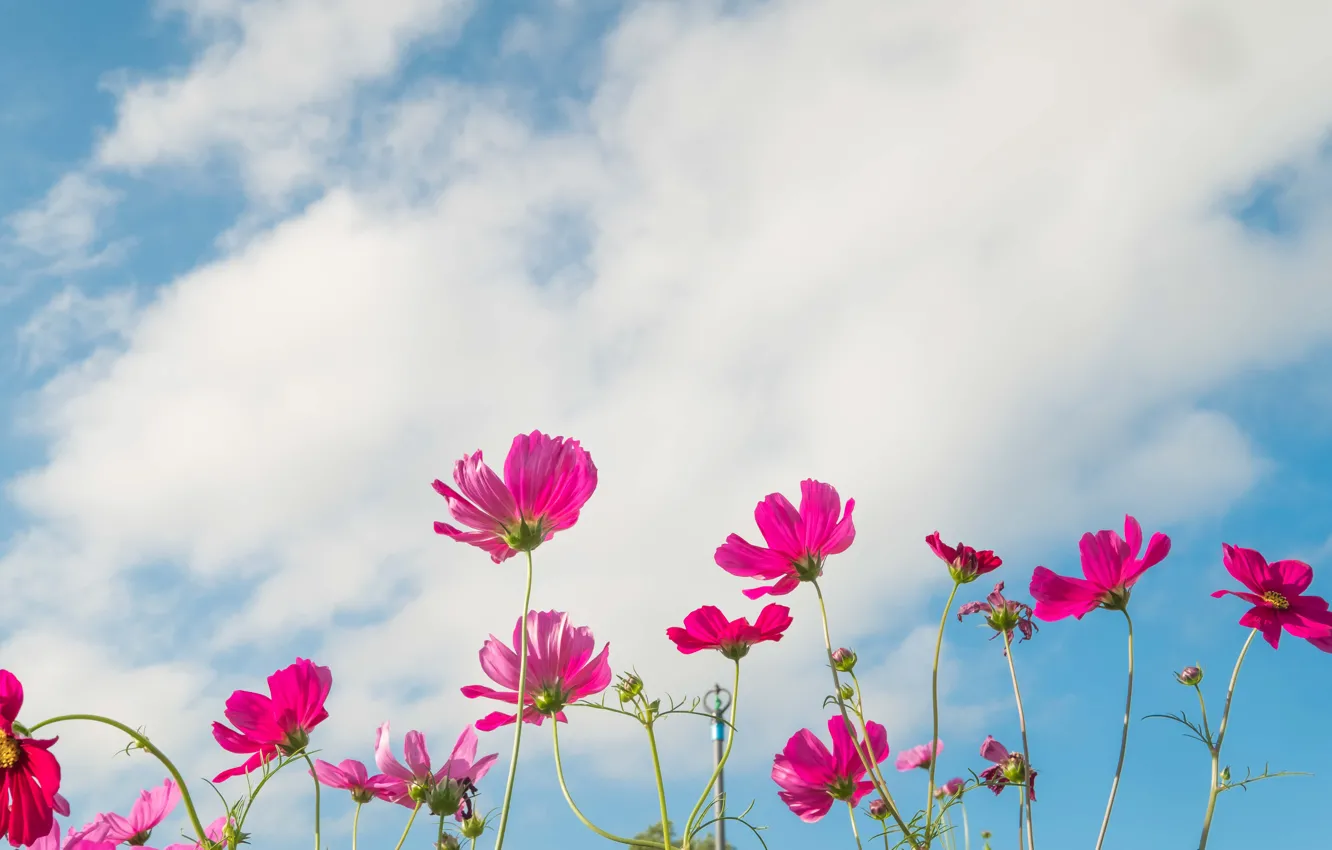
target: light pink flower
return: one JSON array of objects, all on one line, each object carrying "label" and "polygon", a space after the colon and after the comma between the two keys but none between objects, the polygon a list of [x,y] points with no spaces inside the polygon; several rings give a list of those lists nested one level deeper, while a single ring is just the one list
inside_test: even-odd
[{"label": "light pink flower", "polygon": [[453,475],[458,491],[435,479],[432,487],[446,499],[451,517],[474,530],[465,531],[445,523],[435,522],[435,532],[486,550],[497,564],[521,551],[531,551],[555,533],[572,527],[597,486],[597,470],[588,453],[575,440],[548,436],[535,430],[531,434],[515,436],[505,461],[503,482],[484,462],[480,449],[456,462]]},{"label": "light pink flower", "polygon": [[981,747],[980,753],[983,758],[995,764],[979,774],[980,778],[987,783],[995,795],[999,795],[1008,784],[1026,784],[1029,800],[1036,801],[1034,783],[1038,772],[1028,768],[1022,753],[1009,751],[991,736],[987,736]]},{"label": "light pink flower", "polygon": [[917,768],[928,769],[932,761],[944,748],[942,741],[937,741],[933,749],[929,743],[912,747],[900,753],[895,761],[898,771],[906,772]]},{"label": "light pink flower", "polygon": [[1080,540],[1081,563],[1085,578],[1066,577],[1056,574],[1042,566],[1035,567],[1029,590],[1036,601],[1034,614],[1039,620],[1052,621],[1072,616],[1079,619],[1099,606],[1121,611],[1127,604],[1130,590],[1144,572],[1165,558],[1170,550],[1170,539],[1162,533],[1155,533],[1148,544],[1145,556],[1140,559],[1138,555],[1142,547],[1142,532],[1138,520],[1126,515],[1124,539],[1113,531],[1103,530],[1094,535],[1088,532]]},{"label": "light pink flower", "polygon": [[690,654],[707,649],[715,649],[731,660],[738,660],[747,654],[751,646],[759,642],[781,640],[784,632],[792,623],[789,607],[777,604],[768,604],[760,613],[753,625],[744,617],[731,621],[718,609],[713,606],[703,606],[686,616],[683,627],[671,627],[666,630],[667,637],[675,643],[681,653]]},{"label": "light pink flower", "polygon": [[1002,560],[991,550],[978,550],[959,542],[955,548],[943,544],[940,533],[936,531],[925,540],[935,554],[947,564],[950,575],[957,584],[968,583],[1002,566]]},{"label": "light pink flower", "polygon": [[213,736],[222,747],[232,753],[253,755],[241,765],[218,774],[213,781],[220,782],[232,777],[249,773],[279,754],[292,755],[304,749],[308,744],[310,731],[329,716],[324,706],[331,687],[331,670],[299,657],[296,663],[274,673],[267,679],[270,696],[242,690],[235,691],[227,701],[224,714],[239,733],[218,722],[213,722]]},{"label": "light pink flower", "polygon": [[[73,827],[69,828],[64,843],[60,839],[60,824],[53,820],[52,827],[48,834],[38,839],[30,845],[30,850],[77,850],[114,850],[116,843],[109,841],[94,841],[87,838],[83,830],[76,831]],[[94,825],[91,824],[85,827],[85,831]]]},{"label": "light pink flower", "polygon": [[[349,791],[354,802],[362,804],[369,802],[382,791],[386,791],[395,786],[395,780],[391,777],[380,774],[369,776],[364,764],[357,760],[347,758],[337,765],[315,758],[313,771],[309,771],[323,786]],[[387,723],[382,731],[387,735]]]},{"label": "light pink flower", "polygon": [[[775,755],[771,777],[782,788],[778,795],[800,819],[806,822],[816,822],[826,815],[835,800],[847,801],[854,806],[873,789],[873,783],[865,780],[866,770],[861,756],[857,750],[858,740],[854,730],[839,713],[828,720],[828,727],[833,745],[832,753],[809,729],[802,729],[790,738],[782,753]],[[876,763],[881,763],[890,755],[885,728],[871,721],[866,724],[870,751]]]},{"label": "light pink flower", "polygon": [[167,777],[161,785],[142,791],[133,805],[129,816],[125,817],[113,812],[99,814],[85,833],[85,838],[92,841],[108,841],[113,844],[128,843],[138,846],[145,845],[153,829],[161,824],[182,798],[176,783]]},{"label": "light pink flower", "polygon": [[[215,820],[205,827],[205,835],[210,842],[216,842],[225,848],[225,832],[228,822],[228,815],[223,815]],[[163,850],[197,850],[200,846],[197,840],[189,843],[179,843],[166,846]],[[100,850],[100,848],[81,848],[81,850]],[[245,838],[247,834],[241,833],[240,838]],[[74,850],[74,848],[67,847],[66,850]]]},{"label": "light pink flower", "polygon": [[457,740],[448,760],[433,774],[424,734],[415,730],[409,731],[404,740],[404,755],[407,765],[400,763],[392,753],[389,736],[389,723],[385,722],[376,733],[376,765],[384,773],[385,784],[374,793],[381,799],[414,809],[416,802],[411,795],[414,787],[419,797],[435,815],[452,814],[459,821],[469,816],[467,795],[486,774],[497,758],[497,753],[477,758],[478,740],[471,726],[466,727]]},{"label": "light pink flower", "polygon": [[[567,721],[562,710],[568,704],[603,691],[613,681],[608,659],[609,643],[593,658],[595,640],[589,628],[570,626],[567,614],[557,611],[533,612],[527,614],[529,636],[527,662],[527,675],[523,721],[540,726],[546,716],[551,716],[561,723]],[[515,624],[511,649],[492,634],[479,652],[481,667],[488,676],[505,690],[497,690],[481,685],[469,685],[460,690],[468,699],[482,697],[517,705],[520,642],[522,619]],[[474,724],[479,731],[488,731],[515,722],[517,715],[495,711]]]},{"label": "light pink flower", "polygon": [[1307,639],[1324,652],[1332,652],[1332,618],[1327,601],[1321,597],[1305,593],[1312,581],[1312,568],[1306,563],[1294,560],[1283,560],[1268,564],[1260,553],[1255,550],[1223,544],[1223,560],[1227,571],[1250,591],[1217,590],[1211,594],[1215,599],[1231,593],[1253,605],[1239,620],[1239,625],[1258,629],[1273,648],[1277,648],[1283,628],[1294,637]]},{"label": "light pink flower", "polygon": [[7,670],[0,670],[0,837],[7,837],[14,846],[30,844],[51,832],[55,812],[63,807],[67,815],[69,805],[58,795],[61,779],[61,767],[49,750],[58,738],[38,739],[15,734],[14,725],[24,700],[23,688],[18,679]]},{"label": "light pink flower", "polygon": [[788,595],[803,581],[812,581],[821,576],[826,556],[844,552],[854,541],[855,531],[852,519],[854,499],[847,499],[845,514],[838,520],[841,504],[837,490],[830,485],[808,479],[801,482],[801,500],[798,512],[780,492],[768,495],[755,509],[755,520],[769,548],[757,547],[734,533],[715,552],[715,563],[733,575],[777,581],[773,585],[743,590],[744,595],[753,600],[765,595]]},{"label": "light pink flower", "polygon": [[935,798],[959,795],[964,787],[965,781],[961,778],[954,778],[940,785],[935,792]]}]

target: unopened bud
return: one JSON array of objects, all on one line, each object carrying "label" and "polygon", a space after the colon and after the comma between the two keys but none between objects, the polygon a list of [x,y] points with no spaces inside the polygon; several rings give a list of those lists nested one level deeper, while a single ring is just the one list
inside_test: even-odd
[{"label": "unopened bud", "polygon": [[855,689],[851,684],[847,683],[841,685],[839,691],[842,700],[850,700],[854,698],[855,694]]},{"label": "unopened bud", "polygon": [[1190,666],[1175,674],[1178,682],[1187,686],[1194,686],[1200,683],[1203,678],[1203,672],[1201,668],[1196,666]]},{"label": "unopened bud", "polygon": [[485,827],[485,819],[475,815],[464,820],[461,824],[461,829],[462,835],[466,838],[473,839],[478,838],[483,834]]},{"label": "unopened bud", "polygon": [[1229,766],[1223,768],[1220,774],[1220,778],[1222,782],[1227,782],[1231,779],[1231,774]]},{"label": "unopened bud", "polygon": [[632,700],[641,693],[643,686],[642,680],[637,676],[630,673],[620,677],[621,680],[617,687],[619,699],[622,704]]},{"label": "unopened bud", "polygon": [[439,841],[435,844],[436,850],[459,850],[460,846],[459,840],[453,834],[445,833]]},{"label": "unopened bud", "polygon": [[890,816],[891,810],[888,803],[883,798],[876,798],[870,803],[868,811],[870,816],[875,819],[880,821],[885,820]]},{"label": "unopened bud", "polygon": [[832,662],[834,667],[838,672],[849,673],[854,669],[858,658],[854,652],[846,648],[839,648],[832,653]]}]

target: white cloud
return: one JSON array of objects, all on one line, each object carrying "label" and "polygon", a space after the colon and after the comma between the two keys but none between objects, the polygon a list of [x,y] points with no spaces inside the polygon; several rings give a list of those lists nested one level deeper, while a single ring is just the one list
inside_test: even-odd
[{"label": "white cloud", "polygon": [[49,259],[48,274],[63,274],[84,270],[117,260],[123,255],[128,243],[115,242],[96,251],[92,250],[99,240],[100,225],[121,196],[94,176],[78,171],[67,174],[51,188],[40,203],[10,215],[6,220],[14,245]]},{"label": "white cloud", "polygon": [[74,287],[66,287],[53,297],[18,330],[18,340],[30,370],[59,362],[73,346],[103,339],[108,336],[122,337],[133,324],[135,305],[134,290],[117,290],[98,296],[89,296]]}]

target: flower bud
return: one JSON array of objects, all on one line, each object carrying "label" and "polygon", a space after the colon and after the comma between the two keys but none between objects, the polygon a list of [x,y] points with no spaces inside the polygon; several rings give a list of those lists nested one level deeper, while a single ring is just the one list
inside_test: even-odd
[{"label": "flower bud", "polygon": [[621,681],[616,687],[621,704],[632,701],[637,696],[641,693],[643,686],[642,680],[637,676],[633,674],[626,674],[620,677]]},{"label": "flower bud", "polygon": [[1025,762],[1021,754],[1013,753],[1009,757],[1001,766],[1002,775],[1010,782],[1016,784],[1022,784],[1026,782],[1027,772]]},{"label": "flower bud", "polygon": [[857,661],[857,657],[854,652],[846,648],[839,648],[832,653],[832,662],[834,667],[838,672],[849,673],[853,670]]},{"label": "flower bud", "polygon": [[485,827],[485,821],[482,817],[474,816],[462,821],[461,828],[462,835],[466,838],[473,839],[478,838],[483,834]]},{"label": "flower bud", "polygon": [[1228,765],[1224,767],[1220,774],[1220,779],[1223,783],[1225,782],[1229,782],[1231,775],[1230,769]]},{"label": "flower bud", "polygon": [[435,844],[436,850],[459,850],[460,846],[459,840],[453,835],[449,833],[445,833],[439,841]]},{"label": "flower bud", "polygon": [[887,802],[881,798],[876,798],[870,803],[868,811],[870,816],[875,819],[880,821],[885,820],[890,816],[891,811]]},{"label": "flower bud", "polygon": [[851,684],[847,683],[841,685],[839,691],[842,700],[850,700],[854,698],[855,694],[855,689]]},{"label": "flower bud", "polygon": [[1201,668],[1196,666],[1190,666],[1175,674],[1178,682],[1187,686],[1193,686],[1199,684],[1203,678],[1203,672]]}]

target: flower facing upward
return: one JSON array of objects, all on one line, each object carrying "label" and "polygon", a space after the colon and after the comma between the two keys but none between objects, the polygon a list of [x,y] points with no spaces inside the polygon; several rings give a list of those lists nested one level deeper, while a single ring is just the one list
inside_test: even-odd
[{"label": "flower facing upward", "polygon": [[497,564],[522,551],[532,551],[556,532],[572,527],[597,486],[597,470],[588,453],[575,440],[551,436],[535,431],[515,436],[505,460],[503,482],[484,462],[480,449],[455,463],[453,476],[458,492],[436,479],[432,487],[445,498],[452,518],[475,530],[465,531],[445,523],[435,522],[435,532],[485,550]]},{"label": "flower facing upward", "polygon": [[1196,666],[1188,666],[1178,673],[1175,674],[1177,681],[1181,684],[1188,686],[1196,686],[1203,680],[1203,672],[1201,668]]},{"label": "flower facing upward", "polygon": [[1005,634],[1010,644],[1013,638],[1014,629],[1020,631],[1023,640],[1029,640],[1037,629],[1031,618],[1033,613],[1031,607],[1023,603],[1007,599],[1003,596],[1004,582],[998,582],[984,602],[971,602],[960,606],[957,617],[960,622],[965,616],[984,612],[987,625],[995,631],[992,640],[1000,634]]},{"label": "flower facing upward", "polygon": [[227,701],[224,714],[239,733],[219,722],[213,722],[213,736],[222,747],[232,753],[252,755],[241,765],[218,774],[213,781],[218,782],[251,772],[279,754],[292,755],[303,750],[308,744],[310,731],[329,716],[324,706],[331,687],[331,670],[299,657],[296,663],[274,673],[267,680],[270,696],[242,690],[235,691]]},{"label": "flower facing upward", "polygon": [[983,758],[994,763],[993,766],[980,773],[980,778],[987,783],[995,795],[999,795],[1008,784],[1026,784],[1030,800],[1035,801],[1034,783],[1038,772],[1029,769],[1022,754],[1009,751],[991,736],[987,736],[981,747],[980,753]]},{"label": "flower facing upward", "polygon": [[732,621],[727,619],[719,609],[713,606],[704,606],[685,616],[684,627],[671,627],[666,630],[667,637],[676,644],[681,653],[690,654],[706,649],[715,649],[730,660],[738,660],[746,655],[753,644],[766,641],[780,641],[784,632],[792,623],[789,608],[778,604],[768,604],[760,613],[753,625],[744,617]]},{"label": "flower facing upward", "polygon": [[404,740],[405,766],[393,756],[389,741],[389,725],[386,721],[378,730],[376,740],[376,763],[386,781],[375,793],[379,798],[411,808],[423,802],[435,816],[453,815],[459,822],[472,813],[463,813],[464,791],[473,787],[484,777],[497,758],[497,753],[477,758],[478,740],[471,726],[466,727],[457,740],[448,760],[433,774],[424,734],[414,730],[408,732]]},{"label": "flower facing upward", "polygon": [[1053,621],[1072,616],[1079,619],[1099,606],[1119,611],[1126,607],[1131,589],[1143,572],[1163,560],[1170,552],[1170,538],[1158,532],[1153,535],[1142,558],[1138,557],[1142,544],[1142,529],[1134,517],[1125,516],[1125,538],[1110,530],[1084,534],[1080,542],[1081,564],[1085,578],[1066,577],[1056,574],[1042,566],[1036,567],[1031,580],[1030,593],[1036,601],[1034,616],[1045,621]]},{"label": "flower facing upward", "polygon": [[[601,692],[609,686],[613,678],[608,659],[609,643],[593,658],[595,640],[589,628],[569,625],[567,613],[554,611],[540,612],[532,611],[527,614],[529,632],[525,702],[522,712],[524,722],[541,725],[545,717],[553,717],[558,721],[566,721],[562,709],[570,703]],[[466,698],[483,697],[517,705],[522,619],[515,624],[511,649],[492,634],[479,652],[481,667],[488,676],[506,690],[495,690],[483,685],[469,685],[460,690]],[[515,722],[518,715],[495,711],[474,724],[478,730],[487,731]]]},{"label": "flower facing upward", "polygon": [[798,512],[781,493],[770,494],[755,508],[755,520],[769,548],[752,545],[736,534],[731,534],[715,552],[715,563],[733,575],[777,581],[772,585],[744,590],[744,595],[753,600],[765,595],[788,595],[803,581],[811,581],[820,577],[826,556],[844,552],[854,541],[855,531],[852,519],[854,499],[847,499],[845,511],[840,520],[841,501],[836,489],[829,485],[808,479],[801,482],[801,500]]},{"label": "flower facing upward", "polygon": [[85,839],[93,842],[106,841],[114,845],[124,843],[134,846],[145,846],[153,829],[162,823],[181,800],[180,790],[171,779],[167,777],[161,785],[142,791],[132,807],[128,818],[112,812],[98,815],[93,824],[82,831]]},{"label": "flower facing upward", "polygon": [[[778,796],[804,822],[816,822],[826,815],[835,800],[848,802],[853,806],[873,790],[873,783],[865,780],[866,770],[858,749],[858,740],[854,730],[839,713],[828,720],[828,727],[833,744],[832,753],[809,729],[802,729],[790,738],[782,753],[775,755],[771,778],[782,788]],[[890,755],[885,728],[871,721],[866,724],[869,748],[875,763],[881,763]]]},{"label": "flower facing upward", "polygon": [[1321,597],[1305,594],[1312,581],[1312,568],[1304,562],[1289,560],[1267,563],[1261,554],[1255,550],[1223,544],[1223,560],[1227,571],[1250,591],[1217,590],[1211,594],[1215,599],[1231,593],[1253,605],[1239,620],[1239,625],[1259,629],[1272,648],[1277,648],[1283,629],[1295,637],[1307,639],[1325,652],[1332,652],[1332,618],[1327,601]]},{"label": "flower facing upward", "polygon": [[957,584],[968,583],[1002,566],[1002,560],[991,550],[978,550],[960,543],[954,548],[943,544],[940,533],[936,531],[925,539],[927,543],[937,556],[947,564],[950,575]]},{"label": "flower facing upward", "polygon": [[360,804],[368,803],[376,796],[396,786],[396,780],[392,777],[380,774],[371,777],[362,762],[352,759],[347,759],[335,765],[320,759],[314,759],[313,770],[307,771],[326,787],[349,791],[354,802]]},{"label": "flower facing upward", "polygon": [[900,753],[896,760],[896,766],[899,771],[906,772],[917,768],[928,769],[934,758],[945,749],[942,741],[936,741],[933,747],[928,743],[912,747]]},{"label": "flower facing upward", "polygon": [[69,811],[58,793],[61,780],[61,767],[49,750],[57,738],[39,739],[15,735],[14,725],[24,700],[23,689],[18,679],[7,670],[0,670],[0,837],[8,837],[13,847],[30,844],[51,833],[55,810]]}]

